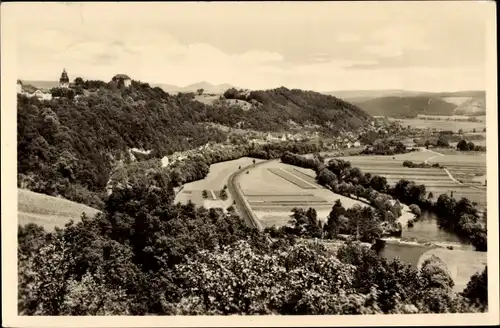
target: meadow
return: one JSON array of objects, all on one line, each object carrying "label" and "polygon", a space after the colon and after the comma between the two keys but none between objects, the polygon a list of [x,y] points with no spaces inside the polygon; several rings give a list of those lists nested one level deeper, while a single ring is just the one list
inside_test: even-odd
[{"label": "meadow", "polygon": [[449,130],[457,132],[460,128],[465,132],[471,132],[475,129],[477,131],[482,131],[486,127],[486,123],[483,121],[474,122],[462,121],[443,120],[417,119],[396,119],[390,118],[391,121],[395,121],[399,122],[403,126],[410,126],[411,128],[422,129],[429,129],[439,131]]},{"label": "meadow", "polygon": [[[212,105],[219,100],[221,95],[195,95],[195,100],[200,102],[206,105]],[[243,100],[231,99],[224,99],[227,105],[232,106],[237,105],[235,106],[239,106],[242,110],[247,111],[251,109],[252,105],[251,103]]]},{"label": "meadow", "polygon": [[[175,201],[184,204],[188,203],[190,201],[199,206],[204,206],[208,208],[218,207],[225,208],[229,206],[232,202],[229,192],[227,192],[228,199],[224,201],[220,199],[220,192],[227,183],[228,179],[232,173],[238,171],[240,167],[242,168],[252,164],[254,160],[257,163],[263,160],[246,157],[243,157],[238,159],[214,164],[210,165],[210,170],[206,178],[185,184],[183,190],[176,196]],[[203,190],[208,190],[208,199],[203,199]]]},{"label": "meadow", "polygon": [[18,189],[18,225],[24,225],[30,223],[34,223],[42,226],[48,231],[52,231],[56,227],[63,228],[65,224],[72,219],[76,222],[80,221],[82,213],[93,216],[99,212],[98,210],[81,204],[64,199],[33,192],[25,189]]}]

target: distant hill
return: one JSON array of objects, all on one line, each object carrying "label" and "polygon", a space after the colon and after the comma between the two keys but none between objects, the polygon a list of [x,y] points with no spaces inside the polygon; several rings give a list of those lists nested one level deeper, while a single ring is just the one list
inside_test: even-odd
[{"label": "distant hill", "polygon": [[60,82],[56,81],[50,81],[30,80],[21,80],[24,86],[25,85],[30,85],[38,89],[50,89],[58,86]]},{"label": "distant hill", "polygon": [[235,87],[229,84],[224,84],[214,85],[206,81],[200,82],[183,87],[178,86],[169,84],[152,84],[155,86],[162,88],[166,92],[170,93],[189,92],[195,92],[199,89],[204,89],[204,93],[211,94],[220,94],[224,93],[228,89]]},{"label": "distant hill", "polygon": [[258,130],[258,126],[263,124],[263,120],[283,125],[290,120],[303,123],[307,122],[318,125],[331,128],[338,131],[343,130],[352,130],[367,124],[371,121],[372,117],[360,108],[350,103],[339,98],[312,91],[306,91],[298,89],[288,89],[283,87],[273,89],[253,91],[235,94],[230,96],[226,95],[226,98],[242,100],[251,103],[257,103],[260,110],[251,115],[255,115],[248,123],[254,125]]},{"label": "distant hill", "polygon": [[370,114],[377,116],[389,116],[397,118],[408,117],[414,117],[419,114],[432,115],[483,115],[486,111],[486,96],[485,91],[479,90],[474,90],[451,92],[432,92],[401,90],[393,89],[395,90],[352,90],[329,92],[324,94],[330,94],[350,102],[358,106]]},{"label": "distant hill", "polygon": [[420,91],[413,91],[398,89],[389,89],[387,90],[341,90],[335,91],[321,92],[324,94],[333,96],[349,101],[361,101],[370,100],[375,98],[386,97],[398,97],[413,96],[418,95],[424,93]]},{"label": "distant hill", "polygon": [[388,116],[396,118],[405,118],[415,117],[419,114],[432,115],[453,115],[457,106],[457,105],[443,100],[437,97],[421,96],[407,96],[405,97],[384,97],[361,101],[354,101],[353,103],[371,115],[376,116]]}]

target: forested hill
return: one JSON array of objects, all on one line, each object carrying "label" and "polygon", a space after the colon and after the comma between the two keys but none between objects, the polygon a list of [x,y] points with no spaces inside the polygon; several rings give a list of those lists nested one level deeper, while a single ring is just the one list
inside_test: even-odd
[{"label": "forested hill", "polygon": [[457,105],[445,101],[436,97],[422,96],[409,96],[407,97],[382,97],[363,101],[355,102],[356,105],[371,115],[376,116],[388,116],[398,118],[408,118],[415,117],[419,114],[436,115],[453,115],[455,109]]},{"label": "forested hill", "polygon": [[[331,96],[312,91],[307,91],[296,89],[291,90],[284,87],[262,91],[251,91],[249,92],[239,91],[233,88],[226,91],[224,95],[226,99],[237,99],[251,102],[255,105],[268,121],[283,124],[290,120],[297,122],[306,122],[323,126],[326,126],[338,131],[343,130],[351,130],[363,126],[372,120],[371,116],[358,107],[341,99]],[[259,119],[256,126],[263,121]],[[263,118],[259,113],[258,118]]]},{"label": "forested hill", "polygon": [[147,84],[134,81],[128,89],[99,81],[85,81],[74,91],[53,90],[53,95],[65,95],[42,101],[18,94],[18,181],[19,187],[51,195],[61,195],[72,200],[91,205],[100,203],[112,168],[112,163],[125,155],[130,148],[151,150],[150,156],[158,158],[179,151],[196,148],[210,141],[220,142],[226,140],[226,133],[202,123],[211,122],[228,126],[245,125],[249,128],[267,131],[286,128],[290,118],[299,123],[308,121],[325,126],[329,122],[333,122],[334,128],[354,129],[367,123],[371,117],[354,106],[333,97],[296,90],[280,89],[254,92],[255,107],[248,111],[221,103],[209,106],[194,100],[194,94],[169,95],[160,88],[152,88]]}]

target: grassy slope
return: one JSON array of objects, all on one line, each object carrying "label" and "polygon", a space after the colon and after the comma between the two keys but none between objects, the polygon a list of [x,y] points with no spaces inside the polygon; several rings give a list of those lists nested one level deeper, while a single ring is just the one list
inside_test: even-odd
[{"label": "grassy slope", "polygon": [[35,223],[42,226],[48,231],[53,230],[55,226],[62,227],[72,218],[75,222],[79,221],[82,213],[92,216],[99,212],[98,210],[78,203],[55,197],[50,196],[22,189],[18,189],[18,224],[23,225],[30,223]]}]

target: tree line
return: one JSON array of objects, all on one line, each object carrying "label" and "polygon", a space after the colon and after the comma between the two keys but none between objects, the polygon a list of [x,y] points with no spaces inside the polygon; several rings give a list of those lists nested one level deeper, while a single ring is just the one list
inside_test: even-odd
[{"label": "tree line", "polygon": [[408,160],[405,160],[402,165],[403,167],[414,168],[436,168],[440,169],[444,167],[439,164],[440,163],[434,163],[432,164],[424,162],[418,163],[413,162]]},{"label": "tree line", "polygon": [[467,142],[466,140],[462,139],[457,144],[456,149],[462,151],[486,151],[486,147],[478,145],[476,145],[471,141]]}]

